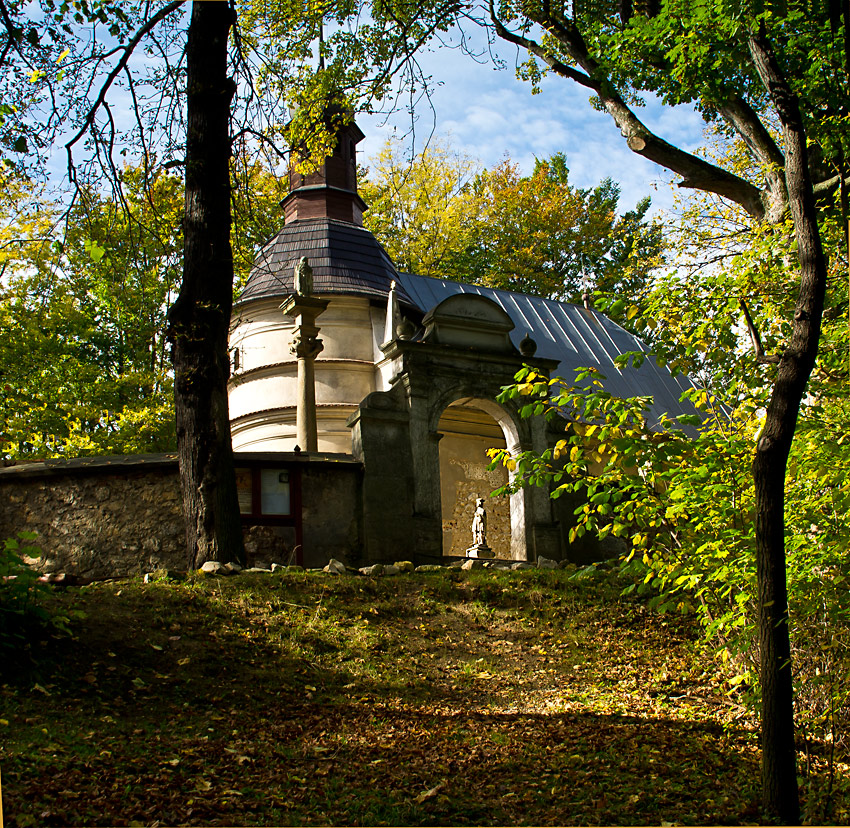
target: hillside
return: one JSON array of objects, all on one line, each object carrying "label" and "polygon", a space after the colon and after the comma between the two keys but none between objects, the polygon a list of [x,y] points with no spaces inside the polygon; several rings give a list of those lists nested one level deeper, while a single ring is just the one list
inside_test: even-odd
[{"label": "hillside", "polygon": [[0,761],[6,825],[241,825],[726,824],[758,823],[758,753],[754,721],[725,690],[716,668],[697,653],[696,632],[686,619],[651,614],[640,603],[618,598],[622,585],[610,572],[577,579],[568,571],[450,571],[379,578],[293,573],[144,584],[138,579],[54,591],[51,608],[70,617],[73,637],[44,638],[5,668],[0,698]]}]

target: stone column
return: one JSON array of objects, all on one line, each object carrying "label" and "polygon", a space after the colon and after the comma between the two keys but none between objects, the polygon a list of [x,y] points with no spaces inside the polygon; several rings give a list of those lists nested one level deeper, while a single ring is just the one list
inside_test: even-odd
[{"label": "stone column", "polygon": [[317,317],[327,309],[330,300],[295,293],[291,295],[280,307],[284,315],[295,319],[295,333],[290,349],[297,357],[298,398],[297,403],[297,444],[303,451],[314,452],[318,451],[314,360],[323,349],[322,340],[317,338],[320,330],[316,324]]}]

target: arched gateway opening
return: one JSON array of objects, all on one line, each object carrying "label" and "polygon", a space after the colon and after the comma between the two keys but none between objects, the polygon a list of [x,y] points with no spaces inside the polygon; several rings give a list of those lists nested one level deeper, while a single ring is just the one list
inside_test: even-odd
[{"label": "arched gateway opening", "polygon": [[509,498],[504,495],[491,498],[490,493],[507,483],[507,470],[503,467],[493,470],[488,469],[489,459],[486,453],[488,448],[506,448],[506,442],[500,426],[492,416],[474,404],[472,399],[461,399],[446,408],[439,420],[438,431],[441,436],[439,444],[440,486],[443,551],[443,556],[463,556],[472,542],[470,531],[477,498],[484,498],[487,515],[487,542],[498,558],[510,557],[510,541],[511,535]]},{"label": "arched gateway opening", "polygon": [[522,519],[524,512],[521,495],[490,495],[493,491],[506,485],[509,479],[508,472],[504,465],[491,470],[487,450],[493,448],[507,448],[518,451],[518,436],[516,427],[507,412],[491,400],[464,396],[444,408],[438,423],[440,488],[443,556],[464,556],[472,541],[471,528],[477,498],[484,498],[487,515],[487,541],[497,558],[523,560],[526,556]]}]

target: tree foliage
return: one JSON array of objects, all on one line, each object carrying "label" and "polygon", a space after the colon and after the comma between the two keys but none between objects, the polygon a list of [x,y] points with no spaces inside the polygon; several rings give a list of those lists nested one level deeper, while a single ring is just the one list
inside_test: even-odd
[{"label": "tree foliage", "polygon": [[[665,424],[662,431],[651,431],[645,422],[646,399],[619,400],[604,391],[601,377],[591,370],[575,378],[549,382],[528,374],[507,394],[526,403],[527,412],[547,412],[573,424],[554,448],[542,456],[500,454],[501,462],[515,465],[520,480],[554,485],[556,496],[578,497],[572,539],[590,533],[622,537],[629,546],[621,570],[659,611],[696,611],[716,656],[727,665],[728,691],[759,707],[760,679],[755,513],[757,497],[748,463],[761,433],[774,379],[774,362],[792,332],[795,239],[791,219],[766,225],[734,207],[707,196],[687,200],[677,231],[669,236],[677,267],[659,274],[638,305],[631,323],[673,370],[688,372],[697,385],[689,395],[704,417]],[[850,747],[848,651],[850,620],[842,595],[850,576],[845,548],[850,538],[850,490],[842,470],[850,463],[848,392],[847,260],[842,249],[843,221],[836,201],[823,203],[819,229],[827,247],[837,253],[830,262],[819,357],[803,400],[784,487],[789,611],[795,672],[795,724],[801,746],[828,745],[832,762]],[[829,784],[807,787],[806,821],[827,822],[834,799]],[[739,143],[716,145],[715,162],[738,169],[744,166]],[[751,335],[756,336],[763,359],[757,360]]]},{"label": "tree foliage", "polygon": [[[620,189],[608,178],[592,189],[572,187],[564,154],[536,163],[532,173],[524,176],[516,164],[507,159],[491,170],[482,170],[476,161],[453,151],[447,143],[436,142],[406,164],[391,143],[387,145],[366,175],[360,191],[370,207],[364,218],[367,225],[383,243],[399,268],[419,273],[580,303],[584,291],[593,290],[633,297],[645,290],[650,272],[662,262],[661,225],[647,218],[649,198],[642,199],[635,209],[618,216]],[[623,311],[612,315],[626,322]]]},{"label": "tree foliage", "polygon": [[49,220],[58,216],[58,208],[42,201],[26,206],[23,194],[6,204],[7,233],[18,241],[8,252],[8,274],[0,305],[4,317],[3,360],[4,452],[13,457],[74,456],[98,453],[130,453],[174,448],[170,369],[164,338],[164,319],[179,278],[182,185],[178,177],[161,172],[153,182],[142,182],[139,169],[124,169],[125,200],[122,206],[90,190],[83,191],[67,222],[64,240]]},{"label": "tree foliage", "polygon": [[[639,593],[660,613],[695,613],[703,626],[706,643],[724,669],[727,693],[759,710],[758,601],[754,527],[755,487],[748,469],[753,443],[762,422],[765,390],[739,374],[738,400],[734,410],[703,389],[694,388],[688,395],[704,416],[662,420],[662,431],[652,430],[645,417],[651,398],[618,399],[603,389],[603,377],[593,368],[578,372],[572,383],[560,378],[549,380],[526,368],[502,397],[520,402],[525,414],[549,415],[564,433],[554,446],[541,454],[493,450],[492,456],[515,473],[512,488],[528,484],[552,487],[552,497],[568,496],[577,502],[570,542],[589,534],[622,538],[627,546],[619,567],[629,584],[622,594]],[[807,750],[829,744],[831,768],[850,748],[850,613],[843,598],[850,580],[850,561],[845,553],[850,537],[850,486],[843,471],[850,460],[845,382],[841,399],[819,400],[805,411],[789,461],[790,472],[785,486],[789,600],[796,674],[796,728]],[[806,822],[827,823],[834,798],[830,782],[807,790]]]},{"label": "tree foliage", "polygon": [[[0,260],[4,280],[0,301],[4,330],[0,393],[3,423],[3,456],[15,458],[156,452],[175,449],[172,372],[164,331],[166,316],[179,284],[182,265],[182,214],[184,194],[182,177],[156,167],[148,180],[144,166],[125,166],[122,172],[123,202],[89,188],[82,190],[72,211],[63,219],[63,205],[10,171],[4,179]],[[235,291],[246,281],[257,247],[278,228],[283,183],[259,163],[246,171],[232,164],[234,229]]]},{"label": "tree foliage", "polygon": [[448,141],[435,141],[412,159],[404,159],[400,140],[390,140],[383,148],[369,168],[362,168],[358,190],[370,209],[364,214],[364,224],[381,242],[400,270],[436,277],[466,279],[461,259],[476,242],[476,232],[481,220],[481,200],[473,186],[481,169],[480,162],[453,149]]}]

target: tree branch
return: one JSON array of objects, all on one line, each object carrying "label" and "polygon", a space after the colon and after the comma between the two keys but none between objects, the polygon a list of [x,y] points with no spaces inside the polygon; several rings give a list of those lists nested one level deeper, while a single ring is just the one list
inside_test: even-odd
[{"label": "tree branch", "polygon": [[509,31],[496,16],[493,0],[490,1],[490,15],[496,31],[499,36],[506,41],[523,48],[547,64],[552,71],[598,93],[599,85],[593,78],[577,71],[558,60],[549,52],[534,41]]},{"label": "tree branch", "polygon": [[756,356],[756,362],[759,364],[778,364],[781,360],[781,355],[774,354],[769,356],[765,354],[760,336],[747,307],[745,300],[742,297],[739,301],[739,305],[744,315],[748,331]]},{"label": "tree branch", "polygon": [[599,64],[590,54],[578,29],[554,18],[545,11],[525,9],[528,18],[544,28],[556,39],[570,57],[586,74],[581,73],[560,61],[547,49],[532,39],[509,32],[496,15],[494,0],[490,0],[490,15],[497,33],[501,38],[524,48],[543,61],[555,72],[593,90],[626,139],[628,147],[635,153],[681,176],[678,186],[717,194],[740,205],[757,220],[772,219],[777,214],[771,196],[746,180],[670,144],[655,134],[640,120],[618,92]]},{"label": "tree branch", "polygon": [[845,186],[848,181],[848,176],[843,177],[840,173],[828,179],[819,182],[813,185],[813,192],[816,197],[828,195],[841,186],[843,179]]},{"label": "tree branch", "polygon": [[739,96],[734,96],[718,108],[719,112],[732,126],[745,143],[753,156],[761,165],[767,180],[767,187],[773,202],[772,209],[778,213],[771,217],[778,221],[787,203],[787,193],[784,177],[785,157],[757,114],[747,102]]},{"label": "tree branch", "polygon": [[71,140],[65,144],[67,153],[69,178],[73,181],[75,180],[72,152],[73,147],[91,127],[98,110],[103,104],[107,94],[113,82],[127,64],[136,47],[143,37],[150,31],[162,20],[182,5],[186,0],[172,0],[172,2],[162,8],[141,26],[125,48],[121,57],[102,85],[97,97],[85,118],[83,124]]}]

